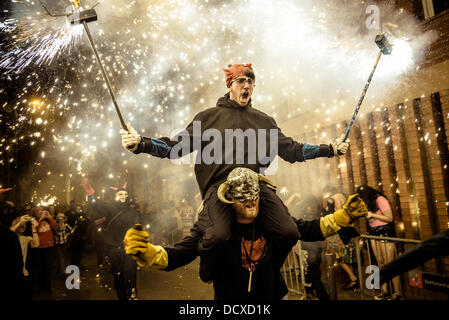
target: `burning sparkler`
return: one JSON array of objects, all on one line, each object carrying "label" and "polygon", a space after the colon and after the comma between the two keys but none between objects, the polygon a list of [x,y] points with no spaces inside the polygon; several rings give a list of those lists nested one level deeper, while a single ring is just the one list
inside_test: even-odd
[{"label": "burning sparkler", "polygon": [[6,51],[0,58],[0,68],[6,70],[10,73],[17,74],[21,72],[31,65],[35,65],[39,66],[46,65],[50,65],[57,58],[63,55],[68,54],[78,45],[82,34],[82,27],[71,28],[70,23],[56,19],[49,19],[39,16],[23,16],[19,18],[11,18],[0,24],[0,31],[8,33],[13,41],[7,45]]}]

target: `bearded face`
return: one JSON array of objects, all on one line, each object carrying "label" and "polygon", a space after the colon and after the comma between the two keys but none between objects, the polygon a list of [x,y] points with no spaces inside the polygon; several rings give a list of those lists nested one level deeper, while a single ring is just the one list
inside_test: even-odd
[{"label": "bearded face", "polygon": [[257,200],[247,200],[243,202],[237,201],[235,199],[233,204],[232,204],[237,216],[237,221],[241,222],[242,223],[249,223],[253,222],[256,217],[258,216],[259,210],[259,198],[255,199]]}]

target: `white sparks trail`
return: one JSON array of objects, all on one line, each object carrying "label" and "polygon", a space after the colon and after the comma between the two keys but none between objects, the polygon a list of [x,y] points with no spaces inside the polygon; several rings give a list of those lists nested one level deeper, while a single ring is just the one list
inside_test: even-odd
[{"label": "white sparks trail", "polygon": [[[209,1],[199,0],[115,0],[104,2],[97,6],[98,21],[88,24],[115,91],[126,122],[130,122],[144,136],[166,136],[175,129],[182,129],[198,111],[214,106],[217,98],[226,92],[221,69],[232,63],[253,63],[257,85],[253,97],[253,105],[276,118],[307,114],[315,128],[344,116],[350,117],[379,51],[373,39],[381,30],[367,30],[365,24],[367,4],[357,1],[347,3],[337,0],[278,1],[274,0]],[[12,8],[10,17],[0,19],[1,45],[0,69],[3,75],[23,84],[23,90],[1,108],[17,116],[8,123],[12,131],[11,138],[0,142],[0,151],[15,161],[14,146],[27,144],[33,154],[45,151],[45,162],[52,154],[68,164],[70,156],[77,159],[73,174],[83,174],[89,170],[89,159],[110,160],[125,166],[130,164],[119,143],[119,123],[96,62],[81,25],[71,26],[65,17],[50,18],[38,3],[9,1]],[[430,43],[435,40],[434,34],[421,31],[413,16],[383,4],[381,22],[396,25],[397,40],[391,56],[382,56],[366,100],[384,94],[386,89],[414,69]],[[138,163],[140,170],[152,170],[146,163]],[[94,1],[81,1],[82,6],[94,5]],[[62,169],[58,172],[63,179],[67,175]],[[8,163],[0,157],[0,165]]]},{"label": "white sparks trail", "polygon": [[3,54],[0,60],[0,68],[4,69],[12,73],[19,73],[32,64],[39,66],[51,64],[54,60],[63,55],[70,55],[73,48],[77,47],[83,33],[83,25],[71,26],[68,21],[63,23],[61,27],[54,29],[54,23],[44,22],[53,26],[49,28],[38,24],[41,22],[22,25],[15,20],[11,20],[3,30],[10,33],[14,38],[14,42],[8,47],[12,49]]}]

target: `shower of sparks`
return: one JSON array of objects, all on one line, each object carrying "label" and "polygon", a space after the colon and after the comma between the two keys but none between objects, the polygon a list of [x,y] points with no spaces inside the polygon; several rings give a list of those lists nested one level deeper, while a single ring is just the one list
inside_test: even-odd
[{"label": "shower of sparks", "polygon": [[63,17],[59,18],[43,17],[41,15],[33,17],[23,17],[20,19],[8,19],[3,23],[0,24],[0,30],[8,34],[12,41],[2,48],[0,60],[0,68],[9,73],[20,73],[32,64],[38,66],[49,65],[59,57],[65,55],[71,55],[74,48],[78,46],[83,33],[83,29],[82,25],[71,26],[70,22]]},{"label": "shower of sparks", "polygon": [[[178,0],[151,1],[147,0],[118,0],[105,2],[96,7],[99,21],[88,23],[102,60],[110,77],[125,119],[143,136],[166,136],[186,126],[197,112],[215,105],[217,98],[226,92],[221,68],[231,63],[253,63],[257,86],[253,95],[253,105],[277,118],[292,117],[309,112],[312,123],[304,123],[304,128],[319,128],[344,115],[349,117],[371,68],[378,50],[373,38],[381,30],[361,31],[365,22],[363,1],[343,5],[341,1],[245,0],[238,1]],[[0,117],[0,124],[5,123],[12,132],[0,140],[0,166],[16,162],[15,151],[18,145],[30,147],[30,153],[45,155],[36,160],[35,167],[46,174],[45,163],[56,158],[62,163],[53,178],[66,179],[69,174],[82,175],[94,169],[101,169],[108,184],[119,176],[117,163],[129,168],[132,164],[120,143],[119,123],[99,69],[83,31],[82,25],[71,26],[65,17],[49,17],[38,3],[26,0],[22,2],[11,2],[11,15],[1,21],[0,68],[4,77],[23,83],[22,91],[4,103],[0,101],[0,109],[8,113],[10,118]],[[410,40],[396,40],[392,55],[382,57],[369,94],[376,94],[375,84],[389,85],[395,83],[400,76],[414,69],[414,64],[433,39],[416,27],[416,35],[406,35]],[[410,26],[414,19],[391,7],[385,7],[383,19],[400,19]],[[94,1],[64,1],[87,9]],[[141,170],[152,170],[143,155],[138,165]],[[6,93],[0,87],[0,98]],[[360,21],[355,27],[353,21]]]},{"label": "shower of sparks", "polygon": [[34,200],[37,204],[37,206],[47,207],[51,205],[55,205],[57,202],[57,198],[49,194],[43,197],[45,198],[38,200],[40,199],[34,199]]}]

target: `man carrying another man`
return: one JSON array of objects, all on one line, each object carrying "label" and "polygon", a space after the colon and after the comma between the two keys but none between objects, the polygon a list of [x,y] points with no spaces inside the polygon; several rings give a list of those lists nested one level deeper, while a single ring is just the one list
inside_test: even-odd
[{"label": "man carrying another man", "polygon": [[[290,163],[299,162],[320,157],[330,157],[346,153],[350,143],[340,138],[334,143],[317,145],[299,143],[283,134],[273,118],[251,106],[251,97],[255,84],[255,75],[250,64],[235,64],[224,70],[228,93],[219,98],[216,107],[210,108],[198,113],[184,131],[172,139],[166,137],[158,139],[142,137],[128,124],[128,131],[121,130],[122,144],[128,151],[136,153],[148,153],[157,157],[175,159],[180,158],[194,151],[199,151],[195,160],[195,173],[203,200],[198,217],[198,229],[203,239],[198,243],[199,255],[213,254],[213,249],[231,239],[231,222],[234,215],[231,206],[227,206],[219,200],[217,190],[232,170],[238,167],[244,167],[263,174],[277,155]],[[260,206],[263,212],[260,217],[261,228],[268,234],[279,247],[277,264],[281,266],[291,248],[299,238],[298,230],[287,209],[271,187],[264,183],[260,187]],[[203,281],[209,281],[206,274],[200,274]],[[234,139],[238,144],[234,146]],[[229,145],[233,146],[231,151]]]},{"label": "man carrying another man", "polygon": [[[263,212],[260,202],[261,189],[264,184],[273,185],[267,178],[247,168],[235,168],[228,176],[226,181],[219,186],[217,196],[224,206],[229,208],[232,212],[231,223],[231,236],[229,240],[221,243],[211,254],[201,256],[200,273],[214,284],[215,300],[243,300],[280,299],[286,295],[288,291],[280,272],[280,247],[273,236],[264,229],[259,214]],[[129,229],[124,238],[125,251],[134,259],[141,268],[146,268],[150,267],[170,271],[188,264],[198,256],[198,245],[202,240],[202,233],[197,222],[192,230],[190,235],[172,247],[157,246],[150,243],[149,234],[139,226]],[[367,211],[366,206],[356,193],[349,197],[343,208],[325,217],[310,221],[297,220],[291,216],[290,218],[303,241],[320,241],[336,233],[344,227],[349,227],[358,219],[366,215]]]}]

